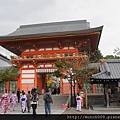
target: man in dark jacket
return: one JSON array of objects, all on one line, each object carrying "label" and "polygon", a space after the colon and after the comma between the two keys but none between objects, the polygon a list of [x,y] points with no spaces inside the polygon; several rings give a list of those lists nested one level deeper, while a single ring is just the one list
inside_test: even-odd
[{"label": "man in dark jacket", "polygon": [[53,104],[52,96],[51,95],[48,89],[47,88],[46,92],[43,97],[45,108],[45,112],[46,116],[49,114],[51,114],[51,104],[50,106],[51,102]]},{"label": "man in dark jacket", "polygon": [[17,92],[18,104],[20,101],[20,89],[18,88]]}]

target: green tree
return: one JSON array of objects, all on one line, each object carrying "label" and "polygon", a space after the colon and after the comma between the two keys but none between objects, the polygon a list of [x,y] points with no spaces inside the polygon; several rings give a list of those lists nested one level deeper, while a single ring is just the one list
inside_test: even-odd
[{"label": "green tree", "polygon": [[[79,89],[83,89],[83,86],[85,86],[85,84],[89,82],[89,77],[93,74],[97,72],[98,72],[98,71],[97,67],[90,67],[90,63],[89,59],[86,55],[82,55],[84,56],[78,58],[74,57],[73,59],[73,57],[67,58],[60,60],[56,61],[55,64],[55,65],[57,69],[57,71],[55,71],[53,75],[57,76],[55,77],[60,77],[67,78],[69,80],[70,77],[71,79],[71,76],[74,83],[73,87],[74,93],[74,100],[75,98],[75,88],[76,82],[77,84],[79,88]],[[71,85],[71,82],[70,83]]]},{"label": "green tree", "polygon": [[93,62],[97,62],[101,59],[103,59],[103,56],[100,50],[96,50],[95,54],[91,56],[90,61]]},{"label": "green tree", "polygon": [[0,72],[0,83],[3,82],[4,83],[8,81],[13,80],[19,75],[19,68],[13,66],[8,68],[7,68],[4,70]]},{"label": "green tree", "polygon": [[114,55],[116,56],[112,55],[106,55],[106,56],[102,58],[104,59],[120,59],[120,56]]},{"label": "green tree", "polygon": [[114,58],[116,59],[120,59],[120,56],[116,56],[115,54]]},{"label": "green tree", "polygon": [[106,59],[115,59],[114,55],[107,55],[103,58]]}]

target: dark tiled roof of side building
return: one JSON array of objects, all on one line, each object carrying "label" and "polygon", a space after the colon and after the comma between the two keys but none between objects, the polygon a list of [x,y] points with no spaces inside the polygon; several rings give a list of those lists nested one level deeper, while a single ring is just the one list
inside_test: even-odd
[{"label": "dark tiled roof of side building", "polygon": [[100,72],[96,74],[93,74],[91,78],[90,77],[91,82],[97,82],[95,83],[99,82],[103,82],[105,80],[106,81],[110,81],[108,80],[112,81],[116,81],[114,80],[120,81],[120,59],[110,59],[106,60],[100,60],[100,66],[99,64]]},{"label": "dark tiled roof of side building", "polygon": [[[5,56],[1,54],[0,55],[0,72],[5,70],[5,69],[10,67],[13,66],[13,65],[10,60],[10,59]],[[7,64],[2,63],[5,62]]]},{"label": "dark tiled roof of side building", "polygon": [[10,64],[12,64],[10,61],[10,59],[8,57],[1,54],[0,55],[0,60],[2,60]]}]

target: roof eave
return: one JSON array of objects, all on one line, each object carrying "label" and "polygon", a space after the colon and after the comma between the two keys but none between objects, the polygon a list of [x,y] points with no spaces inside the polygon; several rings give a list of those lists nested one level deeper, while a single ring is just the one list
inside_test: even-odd
[{"label": "roof eave", "polygon": [[[60,32],[46,33],[35,34],[21,35],[11,35],[13,36],[8,35],[4,36],[0,36],[1,41],[2,40],[4,40],[8,39],[6,40],[10,39],[21,38],[19,39],[23,38],[27,38],[29,35],[29,37],[40,36],[58,36],[56,35],[60,36],[58,35],[72,34],[84,34],[92,32],[100,32],[99,39],[100,39],[101,34],[103,27],[104,26],[99,26],[101,27],[92,28],[83,30],[71,31]],[[98,44],[97,45],[98,47]]]}]

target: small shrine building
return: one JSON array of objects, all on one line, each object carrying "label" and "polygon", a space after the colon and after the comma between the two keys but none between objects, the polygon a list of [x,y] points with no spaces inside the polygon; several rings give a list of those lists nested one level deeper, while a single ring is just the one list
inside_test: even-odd
[{"label": "small shrine building", "polygon": [[102,84],[103,86],[104,94],[104,98],[103,103],[106,107],[113,106],[118,106],[116,107],[120,106],[120,59],[108,59],[106,60],[102,59],[101,61],[100,59],[99,67],[99,71],[101,72],[92,75],[90,79],[91,84]]}]

